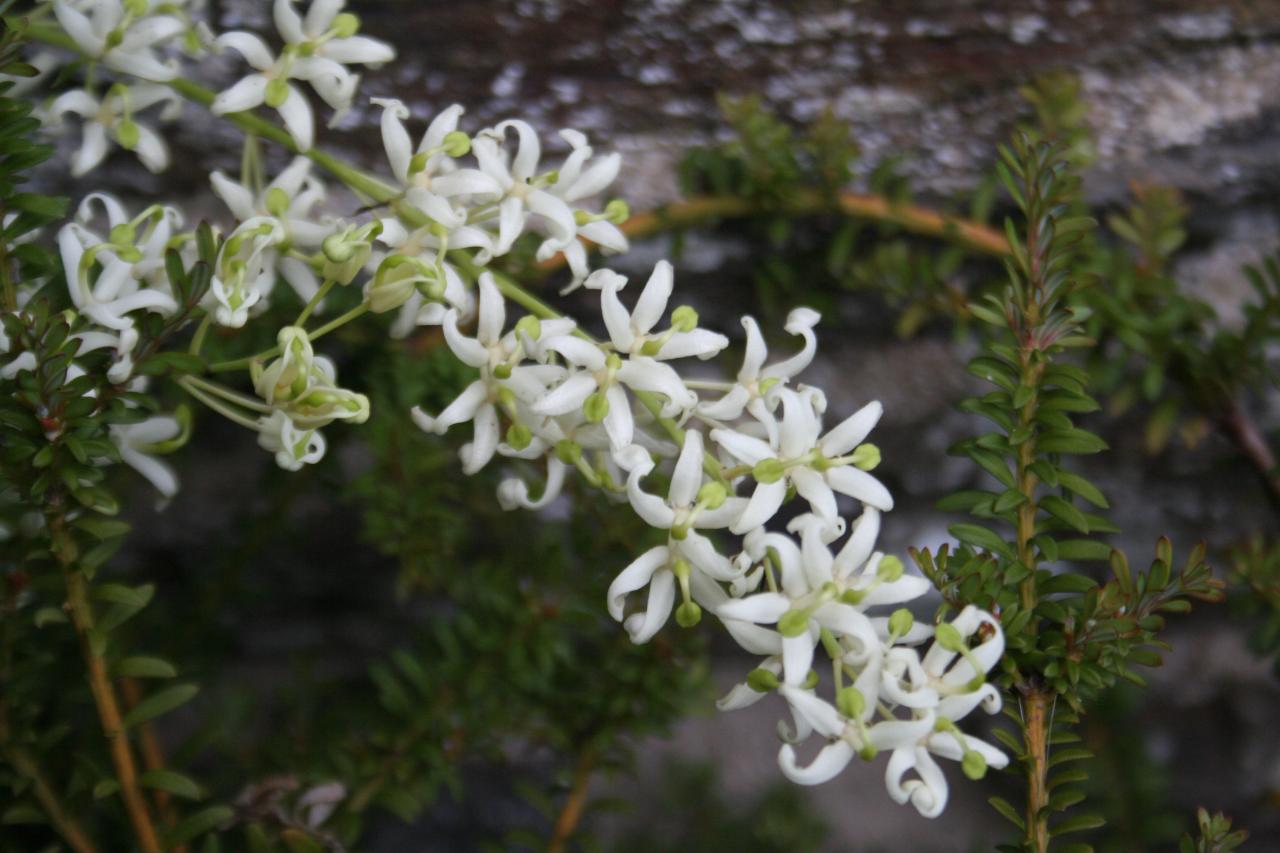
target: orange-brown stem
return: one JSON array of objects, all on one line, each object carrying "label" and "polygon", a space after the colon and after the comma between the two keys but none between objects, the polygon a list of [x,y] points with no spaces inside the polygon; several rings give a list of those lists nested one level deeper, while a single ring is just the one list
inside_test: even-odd
[{"label": "orange-brown stem", "polygon": [[564,804],[556,819],[547,848],[547,853],[563,853],[570,838],[578,826],[585,808],[586,799],[594,765],[594,756],[590,750],[584,750],[579,755],[575,765],[571,788]]}]

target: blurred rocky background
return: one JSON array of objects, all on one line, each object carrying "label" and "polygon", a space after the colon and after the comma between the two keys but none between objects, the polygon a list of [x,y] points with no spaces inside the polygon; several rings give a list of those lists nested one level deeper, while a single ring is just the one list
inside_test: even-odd
[{"label": "blurred rocky background", "polygon": [[[716,96],[757,94],[788,122],[810,123],[828,109],[853,131],[862,178],[891,157],[920,201],[962,209],[993,163],[995,147],[1030,110],[1020,88],[1046,73],[1068,71],[1078,79],[1096,158],[1086,177],[1086,194],[1103,214],[1125,203],[1132,180],[1178,187],[1190,208],[1189,237],[1174,274],[1236,323],[1246,285],[1238,268],[1276,250],[1280,194],[1280,0],[1073,0],[1034,2],[771,0],[372,0],[353,3],[366,32],[394,43],[402,57],[391,69],[366,75],[364,94],[401,97],[420,119],[455,101],[466,105],[471,130],[512,115],[527,118],[545,133],[569,126],[588,132],[598,150],[620,150],[626,158],[617,191],[639,211],[679,199],[678,166],[690,146],[712,144],[728,135]],[[1090,744],[1109,757],[1091,768],[1093,791],[1113,821],[1149,822],[1150,849],[1168,849],[1199,804],[1226,811],[1254,834],[1249,850],[1280,849],[1280,680],[1246,645],[1247,624],[1225,607],[1204,606],[1173,624],[1168,664],[1150,673],[1148,692],[1117,691],[1086,724]],[[707,699],[707,713],[681,722],[671,735],[638,741],[638,776],[596,779],[592,792],[632,802],[631,816],[589,813],[584,822],[608,849],[751,849],[747,846],[686,846],[691,825],[755,809],[813,825],[800,834],[822,850],[988,850],[1005,829],[978,786],[956,782],[946,816],[928,824],[886,799],[877,762],[779,806],[775,798],[777,703],[716,715]],[[874,293],[829,293],[813,381],[826,387],[836,419],[875,397],[887,408],[876,438],[885,455],[881,473],[899,500],[882,543],[890,551],[945,542],[948,517],[932,508],[938,497],[977,481],[966,462],[946,455],[947,446],[976,427],[952,406],[978,387],[962,366],[968,345],[944,324],[927,324],[909,340],[894,333],[895,311]],[[272,564],[259,596],[290,589],[286,601],[236,616],[242,678],[270,695],[300,658],[348,671],[395,637],[399,623],[382,610],[392,584],[350,580],[381,564],[355,538],[351,513],[306,499],[289,509],[290,548],[269,545],[236,571]],[[1223,567],[1227,548],[1254,531],[1277,531],[1277,512],[1256,470],[1216,432],[1191,446],[1173,440],[1158,456],[1145,453],[1141,410],[1090,422],[1113,444],[1111,452],[1087,460],[1086,473],[1108,493],[1124,533],[1115,540],[1141,562],[1164,533],[1182,550],[1203,537]],[[243,479],[262,467],[253,443],[228,431],[220,458],[196,460],[181,473],[188,488],[167,514],[147,515],[158,551],[197,572],[195,554],[267,504],[242,490]],[[769,252],[756,233],[730,225],[693,231],[683,237],[676,284],[707,320],[738,334],[723,306],[762,314],[763,326],[781,326],[783,314],[768,315],[753,276]],[[471,781],[480,810],[442,802],[413,830],[388,820],[373,850],[464,850],[526,813],[500,773],[478,766]],[[208,138],[225,138],[223,167],[239,160],[237,136],[190,109],[172,140],[180,185],[195,209],[214,208],[206,187]],[[383,162],[374,113],[358,109],[327,142],[374,169]],[[269,3],[211,0],[222,26],[269,29]],[[667,235],[641,242],[615,266],[636,277],[673,246]],[[113,181],[144,196],[172,183],[115,160]],[[725,689],[750,666],[727,648],[714,648],[716,686]],[[1249,408],[1275,445],[1280,400],[1250,400]],[[710,765],[701,782],[670,761]],[[357,447],[342,460],[353,474],[366,465]],[[741,844],[763,843],[746,815]],[[230,59],[219,61],[228,81],[236,73]],[[253,534],[270,540],[270,517]]]}]

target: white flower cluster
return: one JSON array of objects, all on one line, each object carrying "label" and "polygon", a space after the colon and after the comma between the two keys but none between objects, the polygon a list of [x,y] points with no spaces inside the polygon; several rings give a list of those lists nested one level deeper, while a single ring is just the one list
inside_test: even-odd
[{"label": "white flower cluster", "polygon": [[[1003,651],[1003,633],[994,617],[970,607],[937,627],[920,626],[904,606],[930,588],[896,558],[873,552],[882,514],[894,506],[886,487],[871,474],[881,455],[866,439],[882,414],[873,402],[826,430],[826,394],[795,380],[815,357],[818,313],[804,307],[790,313],[783,328],[800,342],[796,354],[771,362],[757,322],[744,316],[745,355],[734,381],[695,379],[676,368],[691,358],[710,360],[729,346],[727,337],[702,327],[692,306],[669,307],[674,285],[671,264],[660,261],[633,302],[623,275],[588,266],[587,242],[611,253],[625,250],[626,205],[616,199],[593,211],[582,204],[606,191],[619,171],[618,155],[596,156],[583,133],[560,131],[569,152],[556,169],[542,165],[542,145],[530,124],[512,119],[470,135],[459,129],[461,106],[442,111],[414,145],[404,103],[376,98],[391,176],[373,219],[323,215],[325,188],[301,155],[268,184],[252,155],[238,181],[214,171],[212,186],[236,220],[217,252],[193,352],[211,324],[236,330],[262,315],[282,278],[306,305],[296,320],[276,331],[276,348],[222,367],[246,367],[253,395],[190,374],[179,381],[192,397],[250,429],[283,468],[296,469],[324,456],[322,428],[335,421],[364,422],[369,400],[338,385],[333,362],[314,353],[313,340],[362,313],[399,312],[390,331],[400,337],[419,325],[439,325],[448,348],[479,376],[440,413],[411,412],[420,428],[438,435],[469,421],[472,439],[461,449],[463,471],[474,474],[497,458],[546,470],[538,487],[515,475],[502,480],[497,497],[505,508],[542,509],[559,497],[571,472],[630,508],[667,538],[622,569],[609,588],[607,608],[637,643],[651,639],[671,617],[689,627],[709,612],[761,663],[720,705],[738,709],[776,691],[789,707],[795,725],[784,727],[779,763],[788,777],[809,785],[833,778],[852,758],[890,751],[885,780],[891,797],[933,817],[945,807],[948,785],[934,758],[957,759],[971,778],[1008,762],[1003,753],[956,726],[973,709],[998,710],[1000,695],[985,679]],[[172,209],[156,206],[131,219],[116,200],[94,193],[58,237],[73,304],[91,324],[84,347],[112,349],[111,381],[130,382],[141,314],[172,315],[179,307],[165,276],[164,252],[176,246],[191,261],[195,242]],[[156,86],[177,74],[164,47],[177,34],[194,32],[176,4],[133,0],[54,0],[53,10],[82,53],[107,68],[153,82],[113,85],[100,100],[87,89],[60,96],[49,114],[77,113],[86,120],[86,140],[73,165],[82,172],[102,160],[109,140],[136,151],[147,165],[160,169],[167,158],[163,142],[132,115],[166,99]],[[377,65],[394,57],[387,45],[356,35],[358,24],[338,0],[314,0],[302,16],[290,0],[276,0],[272,11],[284,48],[275,56],[259,37],[241,31],[203,38],[216,49],[231,47],[256,70],[213,100],[217,115],[266,105],[278,110],[298,150],[311,148],[314,120],[298,79],[341,114],[351,103],[358,79],[346,65]],[[606,340],[596,341],[568,317],[507,316],[514,285],[487,267],[527,233],[536,235],[538,260],[562,253],[577,285],[598,293]],[[147,450],[164,444],[171,428],[152,422],[119,435],[122,455],[169,492],[177,485],[158,473]],[[306,327],[332,289],[360,282],[360,306],[317,329]],[[843,544],[842,499],[862,506]],[[783,526],[779,514],[792,496],[808,509]],[[796,750],[814,735],[822,744],[807,764]],[[832,664],[826,681],[812,667],[819,648]],[[97,204],[106,216],[105,228],[92,228]]]},{"label": "white flower cluster", "polygon": [[[508,329],[504,300],[491,277],[481,276],[476,337],[461,333],[455,308],[442,319],[446,342],[460,360],[478,369],[481,375],[439,415],[412,412],[422,429],[440,433],[467,420],[473,422],[473,438],[461,450],[464,471],[473,474],[497,456],[546,462],[545,484],[536,499],[523,479],[509,478],[499,488],[504,507],[542,508],[559,495],[571,466],[594,485],[624,496],[634,512],[668,537],[624,568],[608,589],[608,609],[637,643],[651,639],[671,617],[688,627],[713,614],[745,650],[764,657],[758,669],[719,703],[723,709],[742,708],[774,690],[788,702],[794,721],[778,756],[783,772],[798,783],[815,784],[832,778],[853,758],[891,751],[885,779],[891,797],[932,817],[942,812],[949,788],[933,757],[957,759],[971,778],[1008,763],[1005,754],[982,740],[963,734],[955,723],[980,705],[991,714],[1000,708],[999,692],[984,679],[1004,649],[999,622],[972,607],[935,628],[918,625],[902,605],[928,592],[926,579],[906,574],[901,560],[873,552],[882,512],[893,508],[888,490],[867,471],[880,462],[876,446],[864,442],[882,414],[878,403],[869,404],[824,433],[825,396],[819,389],[790,382],[814,358],[816,312],[799,308],[788,317],[787,330],[804,341],[800,353],[771,365],[755,320],[742,318],[749,337],[744,364],[735,382],[685,381],[671,363],[688,357],[709,358],[729,344],[725,337],[697,327],[698,317],[687,305],[675,309],[663,327],[672,288],[672,267],[660,261],[630,311],[620,298],[627,279],[605,269],[591,274],[585,286],[599,290],[608,340],[596,344],[567,320],[522,318]],[[853,497],[864,506],[845,544],[833,556],[831,544],[845,532],[837,496]],[[792,489],[809,507],[782,532],[769,529]],[[823,698],[812,664],[818,647],[829,657],[834,681]],[[825,743],[812,763],[802,767],[795,747],[816,733]],[[716,530],[741,535],[737,552],[725,552],[709,534]],[[660,468],[669,469],[665,499],[645,489]],[[702,403],[694,388],[721,394]],[[871,609],[895,607],[891,615],[872,615]],[[631,604],[632,595],[647,590],[643,603]]]}]

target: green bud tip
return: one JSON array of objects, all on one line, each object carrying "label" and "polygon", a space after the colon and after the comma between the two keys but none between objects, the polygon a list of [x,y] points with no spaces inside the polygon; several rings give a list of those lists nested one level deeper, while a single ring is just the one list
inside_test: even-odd
[{"label": "green bud tip", "polygon": [[808,673],[802,685],[804,689],[812,690],[818,686],[820,678],[817,672],[811,669]]},{"label": "green bud tip", "polygon": [[598,391],[591,394],[584,403],[583,410],[586,420],[590,423],[601,423],[609,413],[610,407],[608,399],[603,392]]},{"label": "green bud tip", "polygon": [[277,217],[283,217],[287,211],[290,203],[288,193],[280,187],[272,187],[267,192],[265,196],[265,202],[267,211]]},{"label": "green bud tip", "polygon": [[611,353],[607,356],[606,363],[607,369],[612,372],[616,372],[622,368],[622,358],[616,353]]},{"label": "green bud tip", "polygon": [[568,439],[558,441],[555,447],[555,451],[558,459],[562,462],[568,465],[575,465],[582,456],[582,447],[573,441]]},{"label": "green bud tip", "polygon": [[683,305],[676,308],[672,314],[672,328],[679,332],[689,332],[696,328],[699,320],[697,311],[690,306]]},{"label": "green bud tip", "polygon": [[852,455],[853,464],[857,467],[865,471],[870,471],[875,469],[880,464],[881,458],[881,454],[879,449],[876,445],[869,443],[865,443],[858,446],[854,451]]},{"label": "green bud tip", "polygon": [[127,13],[132,16],[141,16],[147,13],[148,0],[125,0],[124,7]]},{"label": "green bud tip", "polygon": [[106,40],[106,48],[111,49],[119,46],[123,43],[124,33],[121,29],[115,29],[108,34]]},{"label": "green bud tip", "polygon": [[286,80],[282,78],[271,79],[266,88],[264,98],[267,106],[275,109],[280,107],[287,99],[289,95],[289,86]]},{"label": "green bud tip", "polygon": [[847,589],[839,596],[839,601],[846,604],[857,605],[861,603],[865,598],[867,593],[863,590],[853,589]]},{"label": "green bud tip", "polygon": [[904,572],[904,564],[898,557],[891,555],[882,557],[877,567],[876,574],[877,578],[886,583],[893,583],[901,578]]},{"label": "green bud tip", "polygon": [[888,623],[890,631],[893,635],[900,637],[904,636],[909,633],[914,624],[914,618],[911,612],[905,608],[900,608],[891,615]]},{"label": "green bud tip", "polygon": [[532,432],[526,425],[519,423],[513,423],[508,429],[506,435],[507,444],[517,451],[526,449],[531,443],[532,439]]},{"label": "green bud tip", "polygon": [[348,239],[349,235],[345,231],[327,236],[322,243],[322,250],[326,258],[333,263],[342,263],[351,259],[357,247]]},{"label": "green bud tip", "polygon": [[762,460],[753,467],[752,474],[758,483],[769,484],[776,482],[784,476],[786,469],[781,460],[774,458]]},{"label": "green bud tip", "polygon": [[708,509],[715,510],[723,505],[728,495],[727,490],[723,484],[712,481],[703,485],[697,494],[697,501]]},{"label": "green bud tip", "polygon": [[498,390],[496,397],[496,401],[500,407],[509,409],[515,407],[516,399],[514,392],[510,388],[503,387]]},{"label": "green bud tip", "polygon": [[539,340],[541,333],[541,324],[539,318],[531,314],[524,316],[517,322],[515,327],[517,332],[526,335],[532,340]]},{"label": "green bud tip", "polygon": [[746,680],[747,685],[756,692],[763,693],[775,690],[780,686],[780,680],[776,674],[768,670],[761,668],[757,668],[748,673]]},{"label": "green bud tip", "polygon": [[120,259],[128,263],[136,263],[142,260],[142,254],[140,250],[132,246],[129,246],[118,249],[116,253]]},{"label": "green bud tip", "polygon": [[855,687],[849,686],[841,689],[837,692],[836,701],[837,708],[842,715],[850,719],[860,719],[866,707],[865,696]]},{"label": "green bud tip", "polygon": [[807,610],[799,609],[792,609],[783,614],[779,619],[777,625],[779,633],[785,637],[798,637],[807,632],[810,614]]},{"label": "green bud tip", "polygon": [[109,234],[109,242],[117,246],[131,246],[137,239],[136,229],[128,223],[121,223],[111,228]]},{"label": "green bud tip", "polygon": [[958,630],[951,623],[940,623],[935,630],[935,640],[942,648],[948,651],[957,652],[964,650],[966,647],[963,638]]},{"label": "green bud tip", "polygon": [[493,375],[498,379],[509,379],[512,373],[512,367],[508,364],[504,363],[500,363],[493,368]]},{"label": "green bud tip", "polygon": [[641,354],[650,357],[656,357],[661,351],[666,341],[659,339],[647,339],[641,347]]},{"label": "green bud tip", "polygon": [[122,147],[128,150],[134,150],[140,141],[140,131],[138,125],[130,119],[126,118],[116,127],[116,136],[119,143]]},{"label": "green bud tip", "polygon": [[686,601],[677,607],[675,611],[675,617],[678,624],[684,628],[691,628],[695,626],[700,622],[702,611],[698,604],[692,601]]},{"label": "green bud tip", "polygon": [[355,35],[358,31],[360,27],[360,21],[357,15],[348,12],[344,12],[336,16],[333,21],[331,27],[334,36],[338,38],[349,38]]},{"label": "green bud tip", "polygon": [[965,775],[972,780],[980,780],[985,776],[987,769],[987,763],[982,754],[974,750],[969,750],[964,753],[962,760],[962,768]]},{"label": "green bud tip", "polygon": [[426,152],[417,152],[411,159],[408,169],[408,175],[414,175],[420,173],[425,170],[428,159],[430,155]]},{"label": "green bud tip", "polygon": [[630,212],[629,205],[622,199],[613,199],[606,204],[604,211],[605,218],[610,222],[614,224],[621,224],[630,218]]},{"label": "green bud tip", "polygon": [[586,225],[594,221],[593,215],[584,210],[576,210],[574,213],[574,218],[575,224],[581,227]]},{"label": "green bud tip", "polygon": [[858,750],[858,756],[865,761],[870,761],[875,759],[878,753],[876,749],[869,743],[866,744]]},{"label": "green bud tip", "polygon": [[442,147],[443,152],[448,156],[455,158],[462,157],[468,154],[471,149],[471,141],[468,135],[464,132],[455,130],[446,135],[443,142]]}]

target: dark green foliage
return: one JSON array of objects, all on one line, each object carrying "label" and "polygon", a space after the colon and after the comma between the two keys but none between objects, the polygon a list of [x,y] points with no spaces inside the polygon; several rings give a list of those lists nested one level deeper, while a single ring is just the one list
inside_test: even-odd
[{"label": "dark green foliage", "polygon": [[1259,656],[1271,658],[1280,672],[1280,542],[1258,535],[1233,549],[1231,553],[1231,581],[1236,585],[1229,600],[1233,609],[1251,622],[1250,643]]},{"label": "dark green foliage", "polygon": [[[821,850],[828,831],[820,817],[812,812],[802,788],[777,783],[747,802],[731,801],[722,795],[713,767],[697,764],[668,764],[663,771],[663,782],[651,800],[639,804],[644,816],[624,825],[619,843],[611,848],[622,853],[644,853],[655,850],[731,850],[746,853],[798,853]],[[691,804],[697,807],[699,820],[687,820]]]},{"label": "dark green foliage", "polygon": [[1232,830],[1232,820],[1219,812],[1211,814],[1204,808],[1199,808],[1197,812],[1198,835],[1193,837],[1189,834],[1184,835],[1179,844],[1179,853],[1228,853],[1243,846],[1249,835],[1244,829]]}]

